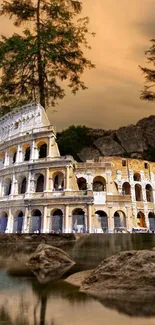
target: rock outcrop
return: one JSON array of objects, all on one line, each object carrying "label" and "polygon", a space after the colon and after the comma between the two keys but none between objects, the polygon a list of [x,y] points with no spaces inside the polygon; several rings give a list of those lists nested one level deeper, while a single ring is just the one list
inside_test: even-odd
[{"label": "rock outcrop", "polygon": [[107,307],[114,308],[126,314],[140,316],[151,316],[155,315],[155,249],[151,250],[125,251],[106,259],[95,269],[91,271],[81,272],[72,275],[66,280],[70,283],[79,286],[81,291],[96,297]]},{"label": "rock outcrop", "polygon": [[79,160],[84,161],[98,157],[105,156],[119,156],[135,158],[148,160],[155,161],[155,116],[153,115],[145,119],[140,120],[136,125],[130,125],[125,127],[121,127],[117,130],[109,130],[109,131],[93,129],[89,129],[89,135],[92,140],[92,145],[88,147],[86,145],[78,154]]},{"label": "rock outcrop", "polygon": [[67,253],[60,249],[49,245],[44,244],[40,244],[37,248],[33,255],[30,258],[27,263],[28,266],[31,271],[35,274],[37,278],[40,283],[46,283],[52,280],[55,280],[61,278],[75,263],[70,257]]}]

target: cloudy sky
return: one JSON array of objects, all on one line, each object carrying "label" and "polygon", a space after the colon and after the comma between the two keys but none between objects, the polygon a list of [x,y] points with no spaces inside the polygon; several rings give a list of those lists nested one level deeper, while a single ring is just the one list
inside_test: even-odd
[{"label": "cloudy sky", "polygon": [[[90,39],[91,50],[87,52],[87,56],[97,67],[84,73],[83,78],[89,90],[81,91],[75,96],[67,92],[67,96],[61,101],[57,107],[57,112],[53,113],[51,108],[48,112],[51,123],[56,125],[58,130],[63,129],[72,124],[79,124],[97,128],[112,129],[137,122],[140,118],[155,114],[155,104],[140,101],[140,91],[143,87],[144,81],[144,77],[138,67],[139,64],[143,66],[147,64],[144,51],[148,49],[150,45],[150,39],[155,37],[155,0],[87,0],[83,0],[83,16],[89,15],[90,19],[90,30],[96,33],[96,37]],[[12,24],[2,17],[0,19],[0,34],[10,33],[12,29]]]}]

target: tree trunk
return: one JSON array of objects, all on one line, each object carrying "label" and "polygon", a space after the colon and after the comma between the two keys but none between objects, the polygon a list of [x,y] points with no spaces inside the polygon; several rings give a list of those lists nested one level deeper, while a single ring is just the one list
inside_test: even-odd
[{"label": "tree trunk", "polygon": [[45,83],[44,76],[44,72],[45,66],[44,68],[42,56],[41,49],[40,28],[40,6],[41,0],[38,0],[37,5],[37,65],[38,71],[39,87],[39,91],[40,103],[46,110],[45,93],[45,86],[44,81]]}]

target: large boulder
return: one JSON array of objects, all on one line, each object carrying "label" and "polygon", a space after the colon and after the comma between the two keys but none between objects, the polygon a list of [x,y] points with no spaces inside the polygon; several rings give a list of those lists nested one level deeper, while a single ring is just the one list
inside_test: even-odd
[{"label": "large boulder", "polygon": [[93,143],[103,156],[121,156],[123,155],[125,151],[124,150],[119,143],[114,140],[113,135],[109,135],[111,136],[102,137],[98,139]]},{"label": "large boulder", "polygon": [[33,255],[30,258],[27,263],[28,266],[31,271],[35,274],[37,278],[40,283],[46,283],[52,280],[55,280],[61,278],[75,263],[70,257],[67,253],[60,249],[49,245],[44,244],[40,244],[37,248]]},{"label": "large boulder", "polygon": [[140,126],[130,125],[129,126],[120,128],[116,131],[116,135],[121,145],[128,154],[133,153],[144,152],[144,151],[147,147],[144,139],[143,132],[142,128]]}]

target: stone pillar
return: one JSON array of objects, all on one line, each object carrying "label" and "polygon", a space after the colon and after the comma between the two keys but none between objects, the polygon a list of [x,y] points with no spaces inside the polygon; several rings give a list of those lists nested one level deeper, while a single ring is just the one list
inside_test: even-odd
[{"label": "stone pillar", "polygon": [[48,167],[45,171],[45,188],[44,192],[48,192],[49,190],[49,169]]},{"label": "stone pillar", "polygon": [[17,150],[16,163],[19,163],[23,161],[23,159],[21,158],[23,158],[21,145],[18,145]]},{"label": "stone pillar", "polygon": [[9,166],[9,155],[7,151],[5,153],[4,166],[5,167]]},{"label": "stone pillar", "polygon": [[69,219],[69,206],[67,206],[65,207],[64,222],[64,226],[63,229],[64,227],[63,231],[66,233],[69,233],[69,227],[68,223]]},{"label": "stone pillar", "polygon": [[28,172],[27,182],[26,189],[26,193],[29,193],[30,192],[31,180],[31,171]]},{"label": "stone pillar", "polygon": [[111,175],[111,171],[107,171],[106,174],[107,181],[106,182],[106,190],[107,194],[112,194],[110,187],[111,187],[110,184]]},{"label": "stone pillar", "polygon": [[2,197],[3,189],[2,177],[1,179],[0,177],[0,197]]},{"label": "stone pillar", "polygon": [[49,181],[49,190],[52,191],[53,191],[53,187],[54,187],[53,183],[53,179],[52,176],[50,176]]},{"label": "stone pillar", "polygon": [[24,219],[22,232],[25,233],[29,233],[29,229],[27,228],[28,218],[29,211],[27,206],[25,209],[25,214]]},{"label": "stone pillar", "polygon": [[69,178],[70,174],[69,176],[70,172],[70,166],[67,166],[66,171],[66,179],[65,190],[69,190]]},{"label": "stone pillar", "polygon": [[145,202],[147,202],[146,191],[145,185],[142,185],[142,200]]},{"label": "stone pillar", "polygon": [[51,157],[52,156],[51,151],[52,153],[52,147],[51,149],[52,145],[52,140],[51,136],[49,136],[48,141],[48,152],[47,157]]},{"label": "stone pillar", "polygon": [[114,232],[114,216],[112,214],[112,208],[110,205],[108,208],[109,213],[108,214],[108,226],[109,232]]},{"label": "stone pillar", "polygon": [[92,206],[90,205],[88,205],[88,232],[91,233],[92,231],[92,221],[91,223],[92,219]]},{"label": "stone pillar", "polygon": [[131,201],[134,202],[136,201],[135,190],[135,186],[133,185],[131,185]]},{"label": "stone pillar", "polygon": [[88,175],[87,180],[87,189],[89,190],[93,190],[93,178],[90,172],[89,174],[86,175]]},{"label": "stone pillar", "polygon": [[9,208],[8,219],[7,229],[7,233],[12,233],[13,231],[13,216],[11,210],[11,208]]},{"label": "stone pillar", "polygon": [[131,228],[130,223],[129,213],[128,212],[129,208],[130,207],[126,206],[126,228],[129,229]]},{"label": "stone pillar", "polygon": [[47,233],[48,232],[47,229],[47,206],[44,206],[43,209],[43,214],[42,219],[43,217],[42,223],[42,227],[41,232],[43,233]]},{"label": "stone pillar", "polygon": [[33,160],[38,159],[38,149],[36,145],[35,140],[33,140],[31,148],[30,160]]}]

